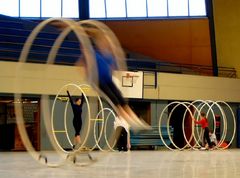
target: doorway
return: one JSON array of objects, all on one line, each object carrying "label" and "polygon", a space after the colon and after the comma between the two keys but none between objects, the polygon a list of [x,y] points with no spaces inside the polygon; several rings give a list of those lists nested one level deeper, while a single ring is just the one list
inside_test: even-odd
[{"label": "doorway", "polygon": [[140,100],[135,100],[137,101],[129,101],[129,105],[132,109],[137,115],[138,117],[142,119],[147,123],[150,125],[151,125],[151,102],[144,101]]},{"label": "doorway", "polygon": [[[175,106],[178,104],[173,104],[168,107],[168,112],[169,114],[172,113],[170,119],[170,124],[173,128],[173,142],[180,148],[182,148],[187,144],[184,138],[183,128],[182,123],[184,118],[184,130],[186,137],[192,146],[193,144],[194,146],[194,140],[189,141],[191,140],[190,139],[192,131],[192,121],[190,113],[187,110],[185,106],[181,105]],[[193,112],[193,108],[191,107],[188,108]],[[171,146],[174,148],[175,148],[173,145]],[[185,113],[185,117],[184,115]]]},{"label": "doorway", "polygon": [[[5,151],[19,151],[26,150],[23,144],[17,127],[15,111],[14,106],[14,101],[13,97],[0,97],[0,150]],[[30,98],[25,98],[20,101],[22,105],[23,109],[23,117],[25,122],[25,126],[29,137],[35,149],[38,150],[40,149],[40,112],[39,101],[38,99]]]}]

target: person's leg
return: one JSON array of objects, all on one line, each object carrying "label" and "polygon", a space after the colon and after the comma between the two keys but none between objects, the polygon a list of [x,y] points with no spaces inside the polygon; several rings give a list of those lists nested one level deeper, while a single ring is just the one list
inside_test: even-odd
[{"label": "person's leg", "polygon": [[73,148],[75,148],[75,146],[79,145],[81,142],[80,134],[81,126],[82,125],[81,122],[78,122],[77,119],[74,119],[73,121],[74,131],[75,129],[74,143]]},{"label": "person's leg", "polygon": [[205,138],[205,134],[204,136],[205,130],[206,129],[202,129],[201,139],[202,141],[201,146],[204,147],[205,147],[205,140],[206,142]]},{"label": "person's leg", "polygon": [[150,129],[150,126],[143,121],[138,118],[137,116],[131,109],[128,105],[123,106],[119,105],[117,105],[118,111],[118,116],[121,117],[126,120],[129,125],[135,130],[144,129]]},{"label": "person's leg", "polygon": [[209,148],[213,147],[212,146],[209,135],[209,131],[208,127],[206,127],[204,132],[204,136],[207,141]]},{"label": "person's leg", "polygon": [[118,113],[117,114],[127,121],[129,125],[131,125],[133,128],[134,129],[144,128],[145,129],[149,128],[149,126],[138,118],[136,114],[134,112],[129,106],[124,99],[120,91],[113,82],[106,83],[104,83],[100,84],[100,89],[108,96],[118,109]]},{"label": "person's leg", "polygon": [[127,150],[130,151],[131,147],[130,133],[130,131],[128,131],[127,134]]},{"label": "person's leg", "polygon": [[115,85],[114,83],[109,81],[110,82],[106,82],[102,81],[99,83],[99,87],[104,94],[106,94],[113,103],[113,104],[117,106],[117,105],[121,105],[126,104],[126,103],[120,91]]},{"label": "person's leg", "polygon": [[216,145],[216,143],[215,142],[211,142],[212,147],[215,147]]},{"label": "person's leg", "polygon": [[140,120],[139,118],[135,113],[130,107],[129,105],[124,105],[123,108],[126,113],[128,113],[128,114],[133,121],[138,124],[142,127],[146,129],[150,129],[150,127],[144,120]]},{"label": "person's leg", "polygon": [[128,113],[123,109],[122,105],[126,104],[122,96],[120,91],[115,86],[112,82],[104,83],[106,82],[101,81],[99,85],[100,89],[106,94],[116,107],[117,109],[117,114],[120,118],[121,117],[127,121],[129,125],[133,126],[134,123]]}]

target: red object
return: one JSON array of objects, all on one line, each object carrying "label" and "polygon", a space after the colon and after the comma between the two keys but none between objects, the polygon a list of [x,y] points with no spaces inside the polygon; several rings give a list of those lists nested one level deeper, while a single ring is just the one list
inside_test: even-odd
[{"label": "red object", "polygon": [[208,122],[206,118],[202,118],[201,120],[197,121],[195,119],[195,124],[197,124],[201,125],[201,126],[203,129],[207,127],[208,127]]},{"label": "red object", "polygon": [[218,146],[221,148],[229,148],[227,147],[228,143],[224,142],[220,145]]}]

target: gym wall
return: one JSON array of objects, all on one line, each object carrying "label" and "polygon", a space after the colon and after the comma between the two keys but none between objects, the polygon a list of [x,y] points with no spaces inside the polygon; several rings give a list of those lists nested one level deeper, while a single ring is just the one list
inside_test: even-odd
[{"label": "gym wall", "polygon": [[240,28],[239,18],[240,14],[240,1],[230,0],[227,1],[223,0],[215,0],[217,1],[213,1],[214,9],[215,30],[216,38],[216,46],[217,52],[218,66],[230,67],[234,67],[237,71],[237,75],[239,78],[240,66],[239,60],[240,56],[239,49],[240,38],[239,34]]}]

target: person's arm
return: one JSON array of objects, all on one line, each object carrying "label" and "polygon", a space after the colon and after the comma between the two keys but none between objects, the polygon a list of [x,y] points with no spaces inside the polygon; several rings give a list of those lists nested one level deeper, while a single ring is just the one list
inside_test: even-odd
[{"label": "person's arm", "polygon": [[81,96],[81,102],[80,106],[81,108],[84,102],[85,102],[85,98],[83,94]]},{"label": "person's arm", "polygon": [[203,119],[199,120],[198,121],[194,119],[194,123],[196,124],[200,124],[201,125],[203,121]]},{"label": "person's arm", "polygon": [[72,106],[74,105],[72,98],[68,90],[67,91],[67,95],[68,93],[69,100]]}]

